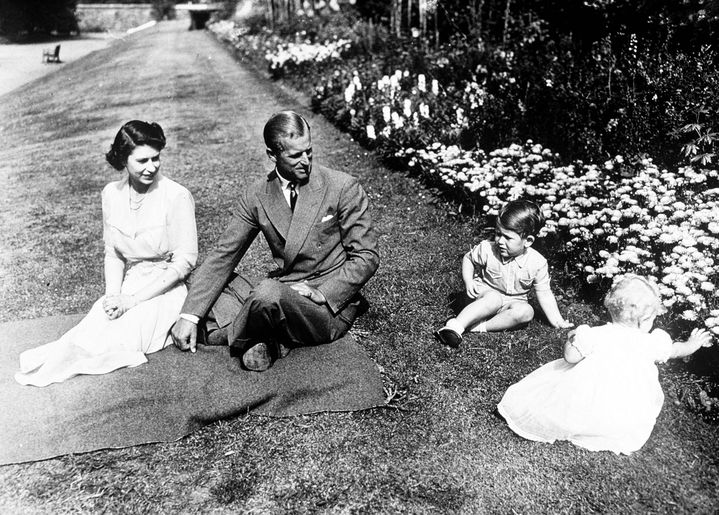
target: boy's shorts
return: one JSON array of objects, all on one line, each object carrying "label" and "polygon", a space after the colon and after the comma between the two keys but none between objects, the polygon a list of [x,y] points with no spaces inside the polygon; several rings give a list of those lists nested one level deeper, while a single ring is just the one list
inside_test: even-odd
[{"label": "boy's shorts", "polygon": [[501,312],[507,309],[512,304],[518,302],[524,303],[528,303],[528,292],[523,294],[511,295],[507,294],[496,289],[486,284],[487,283],[482,283],[477,290],[478,294],[482,294],[486,292],[493,292],[497,293],[501,296],[502,300],[502,304],[498,312]]}]

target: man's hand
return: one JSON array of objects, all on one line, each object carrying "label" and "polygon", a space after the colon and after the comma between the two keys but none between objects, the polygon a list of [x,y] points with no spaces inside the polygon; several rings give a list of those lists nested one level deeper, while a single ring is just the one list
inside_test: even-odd
[{"label": "man's hand", "polygon": [[197,326],[198,325],[184,318],[179,318],[171,329],[170,333],[173,341],[176,347],[183,351],[196,352]]},{"label": "man's hand", "polygon": [[308,298],[317,304],[321,305],[326,303],[326,299],[322,293],[317,289],[309,285],[305,280],[301,282],[293,284],[289,286],[296,291],[301,295]]}]

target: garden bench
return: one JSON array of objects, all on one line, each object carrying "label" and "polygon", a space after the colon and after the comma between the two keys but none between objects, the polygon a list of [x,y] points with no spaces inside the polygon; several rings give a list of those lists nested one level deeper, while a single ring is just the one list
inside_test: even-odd
[{"label": "garden bench", "polygon": [[59,44],[53,49],[44,49],[43,54],[42,61],[46,63],[54,62],[55,63],[60,63],[60,46]]}]

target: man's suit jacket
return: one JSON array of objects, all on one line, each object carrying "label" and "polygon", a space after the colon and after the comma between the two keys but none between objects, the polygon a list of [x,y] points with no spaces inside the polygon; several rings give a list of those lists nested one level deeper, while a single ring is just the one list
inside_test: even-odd
[{"label": "man's suit jacket", "polygon": [[[321,291],[331,312],[352,323],[357,314],[361,298],[359,291],[375,272],[379,264],[377,237],[368,209],[369,202],[366,194],[356,179],[345,173],[314,165],[308,182],[300,187],[294,214],[290,209],[282,192],[279,179],[275,171],[245,190],[240,197],[237,210],[219,241],[193,276],[189,292],[181,312],[204,317],[212,308],[224,288],[232,279],[234,270],[259,232],[263,233],[279,270],[273,275],[278,280],[291,283],[305,280]],[[220,326],[228,323],[238,314],[223,312],[218,303],[213,312]]]}]

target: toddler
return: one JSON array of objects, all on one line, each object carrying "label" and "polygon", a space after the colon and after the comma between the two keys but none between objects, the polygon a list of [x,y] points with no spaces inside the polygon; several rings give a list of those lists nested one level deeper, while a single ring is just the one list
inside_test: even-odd
[{"label": "toddler", "polygon": [[458,347],[466,330],[481,332],[505,330],[527,324],[534,316],[534,311],[528,302],[528,292],[533,288],[538,302],[550,324],[554,327],[569,327],[573,325],[562,318],[556,300],[551,290],[547,261],[542,255],[531,247],[544,223],[544,219],[537,205],[530,201],[519,200],[509,202],[502,208],[498,216],[494,241],[486,240],[473,247],[462,259],[462,276],[470,302],[455,318],[451,318],[434,335],[440,342],[451,347]]},{"label": "toddler", "polygon": [[498,410],[513,431],[527,439],[551,443],[559,438],[593,451],[607,450],[627,454],[640,449],[650,436],[664,399],[655,363],[690,355],[700,348],[711,344],[711,335],[705,330],[695,328],[686,342],[673,342],[668,334],[660,329],[650,330],[657,315],[665,311],[656,285],[643,277],[628,274],[616,280],[604,301],[613,322],[598,327],[580,326],[569,335],[564,350],[564,357],[544,365],[508,389],[498,406]]}]

